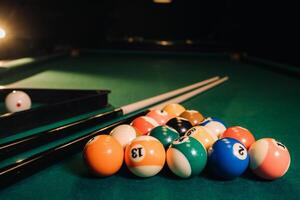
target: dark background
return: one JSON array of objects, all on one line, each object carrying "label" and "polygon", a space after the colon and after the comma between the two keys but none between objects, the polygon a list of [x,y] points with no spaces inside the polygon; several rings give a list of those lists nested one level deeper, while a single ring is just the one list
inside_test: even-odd
[{"label": "dark background", "polygon": [[[175,0],[170,4],[156,4],[149,0],[100,0],[96,1],[54,0],[0,0],[0,27],[3,23],[10,31],[12,39],[0,48],[0,56],[17,56],[23,54],[49,53],[55,48],[61,47],[108,48],[140,49],[149,50],[198,51],[221,51],[225,50],[236,51],[244,51],[256,56],[284,63],[300,65],[298,58],[298,25],[299,16],[296,3],[292,4],[284,2],[269,2],[265,3],[252,1],[214,0],[207,1],[197,0]],[[152,43],[156,40],[168,40],[177,41],[177,45],[169,47],[160,47]],[[195,41],[194,45],[184,45],[186,39]],[[134,38],[135,43],[128,43],[128,37]]]}]

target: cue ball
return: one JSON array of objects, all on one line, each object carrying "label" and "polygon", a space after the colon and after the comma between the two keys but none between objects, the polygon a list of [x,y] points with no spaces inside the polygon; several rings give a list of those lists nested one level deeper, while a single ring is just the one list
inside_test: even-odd
[{"label": "cue ball", "polygon": [[89,167],[96,175],[103,176],[108,176],[112,175],[118,171],[121,167],[123,162],[124,152],[122,147],[118,141],[111,136],[107,135],[99,135],[89,140],[84,149],[84,157],[86,162]]},{"label": "cue ball", "polygon": [[191,137],[184,136],[172,142],[167,152],[167,164],[170,170],[176,175],[182,178],[187,178],[198,175],[204,168],[206,164],[207,160],[207,154],[205,149],[203,145],[195,139]]},{"label": "cue ball", "polygon": [[191,137],[195,138],[197,140],[204,146],[207,151],[214,143],[218,139],[215,134],[213,134],[207,131],[204,127],[200,126],[195,126],[193,127],[187,131],[185,135]]},{"label": "cue ball", "polygon": [[272,138],[264,138],[259,140],[252,144],[249,150],[250,160],[250,169],[258,176],[263,179],[270,180],[274,180],[281,177],[288,171],[290,164],[291,158],[288,150],[286,146]]},{"label": "cue ball", "polygon": [[179,138],[179,133],[174,129],[168,126],[164,125],[165,126],[159,126],[155,128],[152,130],[151,131],[149,135],[154,137],[160,141],[163,145],[165,149],[167,149],[171,143],[175,140]]},{"label": "cue ball", "polygon": [[115,127],[110,133],[110,135],[116,139],[122,146],[124,148],[134,139],[135,139],[137,135],[136,133],[136,129],[129,125],[125,124]]},{"label": "cue ball", "polygon": [[155,175],[160,172],[164,165],[165,161],[165,150],[162,144],[155,138],[151,136],[139,136],[132,141],[125,149],[125,162],[130,171],[137,176],[142,177],[150,177]]},{"label": "cue ball", "polygon": [[148,112],[146,116],[147,116],[153,119],[160,125],[165,125],[170,118],[170,117],[166,111],[160,110],[154,110],[150,111],[149,114]]},{"label": "cue ball", "polygon": [[216,141],[213,145],[208,151],[209,166],[213,173],[217,176],[224,179],[233,179],[239,176],[246,171],[249,164],[249,156],[246,149],[244,145],[237,140],[232,138],[223,138]]},{"label": "cue ball", "polygon": [[169,120],[166,125],[167,125],[175,129],[180,135],[181,136],[183,136],[191,127],[192,129],[192,124],[187,120],[181,117],[176,117],[174,118]]},{"label": "cue ball", "polygon": [[141,116],[133,120],[131,124],[138,132],[138,135],[147,135],[151,130],[159,125],[155,120],[149,117],[145,116]]},{"label": "cue ball", "polygon": [[233,138],[243,143],[247,150],[248,149],[249,149],[251,145],[255,142],[255,139],[253,135],[248,129],[238,126],[233,126],[235,127],[230,127],[223,133],[221,137],[224,138],[226,137]]},{"label": "cue ball", "polygon": [[173,104],[169,104],[164,107],[163,110],[169,114],[170,118],[172,118],[180,116],[186,109],[181,105],[176,103],[171,103]]},{"label": "cue ball", "polygon": [[12,113],[15,112],[17,112],[27,110],[31,108],[31,99],[28,94],[24,93],[26,92],[14,90],[6,96],[5,101],[5,105],[8,111]]},{"label": "cue ball", "polygon": [[198,125],[205,119],[203,115],[199,112],[195,110],[187,110],[185,111],[179,116],[186,119],[194,126]]}]

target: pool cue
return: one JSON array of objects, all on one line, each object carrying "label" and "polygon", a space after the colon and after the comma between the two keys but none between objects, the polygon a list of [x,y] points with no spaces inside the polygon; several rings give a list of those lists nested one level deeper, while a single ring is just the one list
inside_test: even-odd
[{"label": "pool cue", "polygon": [[[108,132],[118,125],[131,122],[135,117],[144,115],[151,110],[147,110],[145,111],[141,111],[130,117],[124,120],[117,122],[111,124],[105,127],[82,136],[70,141],[47,150],[31,156],[15,163],[7,166],[0,169],[0,188],[5,187],[25,177],[30,175],[59,160],[75,153],[78,152],[78,149],[83,149],[84,145],[92,138],[97,135],[106,133]],[[204,92],[228,80],[227,76],[216,83],[212,83],[208,84],[206,88],[202,90],[193,91],[186,94],[182,95],[182,98],[176,97],[159,105],[160,107],[166,105],[170,102],[175,103],[180,103],[194,96]],[[152,107],[154,110],[157,106]]]},{"label": "pool cue", "polygon": [[180,96],[164,102],[155,106],[154,106],[149,109],[153,110],[157,109],[161,109],[167,104],[174,103],[179,103],[189,99],[193,97],[198,94],[210,89],[228,80],[230,78],[227,76],[216,81],[202,87],[194,90],[188,93],[184,94]]},{"label": "pool cue", "polygon": [[117,117],[125,115],[154,104],[187,91],[197,88],[217,80],[220,78],[217,76],[176,90],[175,90],[159,95],[143,100],[120,107],[113,110],[102,113],[88,118],[80,120],[64,125],[60,127],[45,131],[25,137],[9,142],[0,145],[0,161],[5,159],[9,157],[33,148],[67,136],[71,134],[87,128],[92,127],[109,120]]}]

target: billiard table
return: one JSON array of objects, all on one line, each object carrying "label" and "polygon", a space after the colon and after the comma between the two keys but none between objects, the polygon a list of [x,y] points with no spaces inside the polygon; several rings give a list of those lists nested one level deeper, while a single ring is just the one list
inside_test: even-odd
[{"label": "billiard table", "polygon": [[[180,179],[173,175],[166,166],[158,175],[146,179],[135,177],[125,166],[116,174],[110,177],[100,178],[92,175],[84,162],[81,147],[74,154],[65,156],[62,160],[47,167],[11,185],[1,188],[0,199],[140,199],[278,199],[300,199],[300,193],[300,157],[299,132],[300,90],[299,69],[294,67],[255,59],[245,55],[239,60],[232,59],[229,53],[205,53],[122,51],[87,50],[81,50],[79,55],[74,57],[67,55],[45,59],[41,62],[34,62],[34,59],[19,65],[13,69],[0,69],[0,84],[4,87],[67,89],[87,89],[91,90],[106,89],[110,90],[109,102],[112,107],[118,107],[200,81],[215,76],[229,76],[228,81],[183,103],[186,108],[198,110],[206,116],[213,116],[221,119],[229,126],[239,125],[247,128],[255,135],[256,139],[267,137],[275,138],[287,146],[291,155],[291,163],[289,171],[280,179],[273,181],[260,180],[249,171],[242,176],[233,180],[220,180],[215,178],[209,173],[209,169],[205,169],[200,175],[189,179]],[[91,131],[85,130],[68,136],[14,156],[0,162],[1,168],[7,165],[72,140]],[[47,130],[73,121],[100,113],[109,108],[104,108],[78,116],[39,127],[0,139],[0,144],[33,134],[42,130]],[[1,114],[5,113],[3,101],[0,103]],[[96,129],[106,126],[108,122],[91,128]]]}]

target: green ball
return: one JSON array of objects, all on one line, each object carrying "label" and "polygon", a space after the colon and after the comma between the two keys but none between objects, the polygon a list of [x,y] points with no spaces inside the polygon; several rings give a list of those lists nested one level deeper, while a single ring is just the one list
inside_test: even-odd
[{"label": "green ball", "polygon": [[200,174],[203,169],[205,168],[207,161],[207,155],[205,147],[198,141],[192,137],[184,136],[172,142],[167,152],[167,162],[168,166],[173,173],[178,176],[182,178],[188,178]]},{"label": "green ball", "polygon": [[173,141],[179,138],[179,133],[174,129],[170,127],[165,125],[166,126],[159,126],[151,130],[150,135],[151,136],[152,136],[159,140],[163,145],[165,149],[168,148]]}]

